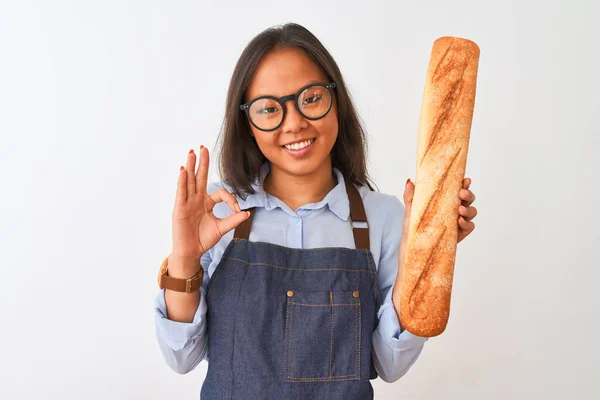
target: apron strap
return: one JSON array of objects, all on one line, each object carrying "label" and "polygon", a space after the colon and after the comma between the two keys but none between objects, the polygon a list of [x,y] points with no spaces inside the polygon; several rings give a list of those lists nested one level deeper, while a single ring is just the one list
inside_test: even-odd
[{"label": "apron strap", "polygon": [[250,232],[252,221],[254,215],[255,209],[256,208],[252,207],[247,210],[245,210],[250,212],[250,216],[235,228],[234,234],[234,238],[237,239],[244,239],[248,240]]},{"label": "apron strap", "polygon": [[[350,206],[350,222],[353,232],[356,249],[363,249],[370,250],[369,229],[363,202],[359,192],[352,182],[348,179],[344,178],[345,184]],[[244,239],[248,240],[255,209],[251,208],[246,211],[250,211],[250,217],[237,226],[234,232],[234,238],[239,239]],[[364,222],[367,227],[355,227],[354,222]]]},{"label": "apron strap", "polygon": [[[355,245],[356,249],[363,249],[370,250],[369,229],[363,202],[358,190],[352,182],[348,179],[344,178],[347,193],[350,205],[350,223],[352,228],[355,241]],[[367,225],[364,227],[355,227],[354,222],[363,222]]]}]

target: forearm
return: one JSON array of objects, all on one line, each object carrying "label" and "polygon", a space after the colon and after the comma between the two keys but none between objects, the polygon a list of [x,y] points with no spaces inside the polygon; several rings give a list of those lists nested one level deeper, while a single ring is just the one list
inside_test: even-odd
[{"label": "forearm", "polygon": [[402,288],[401,286],[402,282],[402,278],[404,270],[404,261],[402,258],[403,251],[398,251],[398,270],[393,288],[392,300],[394,307],[398,320],[400,320],[400,309]]},{"label": "forearm", "polygon": [[[180,322],[192,322],[200,301],[200,291],[189,293],[179,292],[167,289],[165,292],[165,299],[167,310],[167,316],[169,320]],[[181,258],[170,255],[168,262],[168,275],[177,278],[186,279],[194,276],[200,267],[200,258]]]},{"label": "forearm", "polygon": [[376,370],[381,378],[387,382],[393,382],[399,379],[407,372],[417,359],[421,352],[424,344],[427,338],[419,337],[412,334],[408,331],[401,329],[397,315],[395,303],[391,298],[394,289],[390,289],[383,303],[378,312],[379,323],[373,334],[373,356]]},{"label": "forearm", "polygon": [[207,305],[206,303],[204,290],[202,287],[199,305],[193,319],[190,323],[173,321],[167,318],[165,296],[166,290],[161,290],[157,295],[155,301],[155,320],[157,336],[161,351],[168,365],[176,372],[183,374],[193,370],[206,355],[207,349],[207,330],[206,321]]},{"label": "forearm", "polygon": [[393,344],[387,343],[380,333],[376,331],[373,338],[374,350],[373,358],[375,367],[380,378],[386,382],[391,383],[396,381],[405,375],[414,364],[420,355],[424,347],[425,338],[421,338],[411,335],[407,332],[401,339],[395,339]]}]

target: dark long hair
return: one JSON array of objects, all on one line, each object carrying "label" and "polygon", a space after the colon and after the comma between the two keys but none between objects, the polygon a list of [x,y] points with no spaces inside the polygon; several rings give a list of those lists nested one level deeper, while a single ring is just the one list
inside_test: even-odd
[{"label": "dark long hair", "polygon": [[338,127],[338,136],[332,150],[332,166],[340,170],[345,178],[359,185],[368,187],[373,190],[371,179],[368,175],[366,163],[367,145],[365,130],[355,109],[338,66],[329,52],[313,34],[301,25],[290,23],[284,25],[267,29],[251,40],[242,53],[235,67],[230,83],[227,96],[225,115],[220,136],[220,162],[219,169],[222,181],[230,186],[234,194],[244,199],[254,191],[251,185],[259,176],[261,166],[266,160],[251,134],[249,122],[239,107],[243,102],[248,87],[262,58],[271,51],[278,48],[296,48],[305,52],[325,73],[330,80],[336,83],[335,93],[337,105]]}]

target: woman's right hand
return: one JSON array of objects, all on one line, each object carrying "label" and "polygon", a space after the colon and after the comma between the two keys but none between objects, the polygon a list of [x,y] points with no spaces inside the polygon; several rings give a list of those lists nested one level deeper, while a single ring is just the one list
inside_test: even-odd
[{"label": "woman's right hand", "polygon": [[[189,151],[185,168],[181,167],[179,174],[175,204],[172,216],[172,232],[173,246],[171,256],[181,259],[198,259],[219,241],[221,237],[249,217],[249,212],[241,211],[238,203],[235,197],[223,188],[207,194],[207,184],[209,164],[209,150],[201,145],[199,153],[199,165],[197,173],[195,173],[196,156],[193,149]],[[224,201],[234,213],[223,219],[216,218],[212,210],[216,204]]]}]

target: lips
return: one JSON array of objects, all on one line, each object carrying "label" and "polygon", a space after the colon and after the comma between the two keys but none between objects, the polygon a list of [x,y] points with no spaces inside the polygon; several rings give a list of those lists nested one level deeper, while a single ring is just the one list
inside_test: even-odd
[{"label": "lips", "polygon": [[317,138],[309,138],[311,139],[307,139],[299,141],[298,141],[284,145],[282,147],[288,150],[295,151],[300,150],[311,145],[316,139]]},{"label": "lips", "polygon": [[289,155],[294,158],[298,159],[304,157],[313,149],[316,139],[310,139],[308,140],[294,143],[291,145],[282,146],[282,149]]}]

